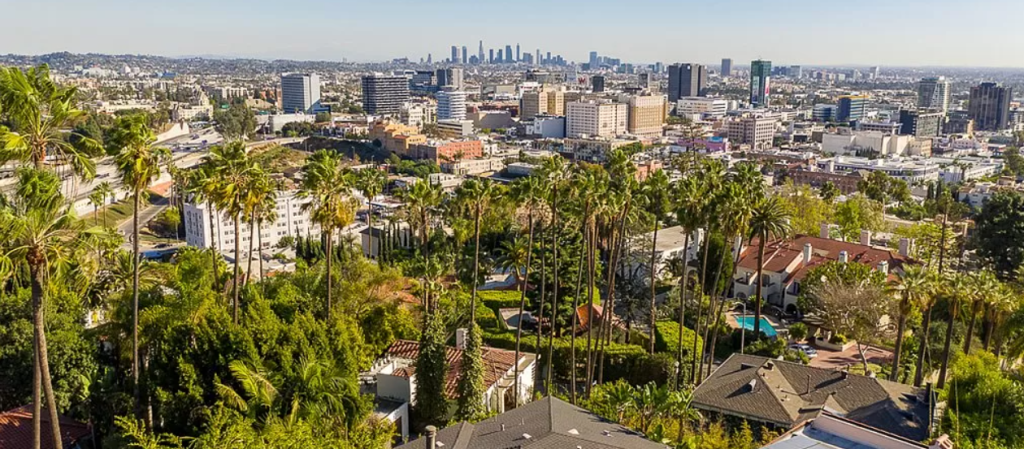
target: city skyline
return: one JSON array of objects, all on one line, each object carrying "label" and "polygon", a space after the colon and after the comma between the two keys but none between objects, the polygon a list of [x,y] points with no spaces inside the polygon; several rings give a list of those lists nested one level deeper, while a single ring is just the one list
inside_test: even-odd
[{"label": "city skyline", "polygon": [[[34,38],[10,40],[0,47],[0,53],[36,55],[55,52],[157,55],[175,57],[198,55],[245,58],[374,62],[406,57],[412,60],[442,54],[454,44],[473,48],[481,39],[487,49],[519,44],[526,49],[544,49],[572,61],[585,62],[591,50],[633,63],[691,61],[716,66],[722,58],[731,58],[740,65],[762,58],[788,64],[848,66],[955,67],[1021,68],[1024,63],[1004,49],[1024,45],[1024,30],[1011,27],[983,27],[972,32],[972,39],[964,39],[962,34],[941,32],[934,23],[954,23],[962,17],[965,4],[949,0],[927,2],[912,0],[894,4],[873,0],[858,3],[855,10],[835,5],[800,0],[775,8],[748,0],[734,0],[727,5],[686,2],[669,3],[647,0],[625,4],[599,0],[582,9],[575,2],[543,3],[550,13],[531,19],[528,27],[547,29],[546,33],[525,33],[533,37],[520,39],[523,23],[498,6],[455,0],[423,4],[402,0],[342,5],[317,2],[291,7],[284,15],[279,5],[263,0],[248,2],[232,0],[211,4],[188,0],[171,4],[152,4],[143,8],[123,0],[111,0],[99,5],[57,0],[18,3],[0,0],[0,7],[30,17],[47,17],[48,33],[35,33],[33,21],[12,21],[5,31],[10,35],[30,35]],[[697,33],[714,35],[713,45],[680,46],[674,34],[676,11],[687,10],[687,27]],[[629,29],[616,19],[638,10],[659,12],[644,19],[643,33],[593,33],[594,27]],[[850,17],[854,12],[856,17],[871,17],[871,30],[860,33],[834,33],[835,22],[821,17]],[[1003,16],[1024,15],[1024,4],[1002,0],[983,0],[970,3],[970,9],[998,11]],[[310,17],[332,17],[334,33],[311,33]],[[435,24],[451,22],[450,10],[473,10],[472,18],[452,27],[439,27]],[[377,14],[388,14],[392,32],[384,33],[363,18]],[[908,53],[898,43],[907,40],[925,44]],[[927,5],[929,20],[906,21]],[[980,39],[999,45],[976,45]],[[828,35],[831,39],[810,39],[817,35]],[[274,28],[272,34],[261,23]],[[563,21],[570,16],[579,20]]]}]

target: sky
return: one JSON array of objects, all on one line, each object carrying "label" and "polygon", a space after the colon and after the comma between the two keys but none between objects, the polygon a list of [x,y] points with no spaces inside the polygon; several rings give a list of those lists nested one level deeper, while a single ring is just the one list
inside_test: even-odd
[{"label": "sky", "polygon": [[415,61],[431,52],[435,61],[449,57],[451,45],[465,46],[475,55],[482,39],[486,49],[520,44],[524,52],[539,49],[579,62],[587,61],[590,51],[636,63],[683,62],[715,63],[728,56],[740,65],[761,57],[777,64],[1000,67],[1024,67],[1024,28],[1010,19],[1024,17],[1024,0],[785,0],[778,2],[751,0],[523,0],[245,0],[0,0],[0,9],[8,19],[0,29],[0,54],[41,54],[53,52],[149,54],[167,56],[201,55],[312,60],[382,61],[406,56]]}]

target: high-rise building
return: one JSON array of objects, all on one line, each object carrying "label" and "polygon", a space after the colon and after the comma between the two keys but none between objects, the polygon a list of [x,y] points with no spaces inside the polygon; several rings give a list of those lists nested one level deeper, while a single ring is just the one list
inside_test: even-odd
[{"label": "high-rise building", "polygon": [[937,137],[942,134],[945,118],[945,113],[941,112],[926,112],[923,110],[901,110],[899,120],[901,125],[900,134],[909,135],[922,138]]},{"label": "high-rise building", "polygon": [[541,50],[540,49],[536,49],[535,62],[538,65],[542,65],[544,62],[542,58]]},{"label": "high-rise building", "polygon": [[565,115],[565,93],[559,90],[542,90],[538,91],[526,92],[522,94],[520,104],[520,118],[523,120],[528,120],[533,118],[538,115],[553,115],[558,116]]},{"label": "high-rise building", "polygon": [[451,55],[450,62],[454,64],[458,63],[460,62],[459,49],[458,47],[453,45],[451,48]]},{"label": "high-rise building", "polygon": [[873,66],[875,67],[871,67],[871,75],[872,79],[876,79],[880,78],[880,67],[878,66]]},{"label": "high-rise building", "polygon": [[751,116],[753,115],[732,120],[727,123],[727,136],[732,143],[749,145],[756,150],[766,150],[771,148],[773,143],[774,133],[778,122],[778,118],[774,116]]},{"label": "high-rise building", "polygon": [[503,50],[498,48],[497,53],[497,57],[495,62],[499,64],[503,63],[505,62]]},{"label": "high-rise building", "polygon": [[730,77],[732,73],[732,59],[728,58],[723,58],[721,64],[721,76],[726,77]]},{"label": "high-rise building", "polygon": [[426,60],[426,64],[432,64],[432,54],[428,53],[427,59]]},{"label": "high-rise building", "polygon": [[707,75],[705,66],[699,64],[683,63],[673,64],[668,67],[669,80],[668,89],[668,98],[670,103],[675,103],[679,98],[705,96],[706,92]]},{"label": "high-rise building", "polygon": [[570,137],[588,136],[593,137],[614,137],[626,133],[628,118],[628,108],[626,104],[620,103],[588,101],[589,102],[574,102],[567,105],[566,118],[566,134]]},{"label": "high-rise building", "polygon": [[521,57],[521,53],[520,46],[517,42],[516,49],[515,58],[515,62],[520,62],[522,61]]},{"label": "high-rise building", "polygon": [[468,64],[468,57],[469,59],[468,48],[464,45],[461,50],[461,60],[462,64]]},{"label": "high-rise building", "polygon": [[591,51],[589,55],[589,60],[590,70],[596,70],[598,69],[600,64],[599,61],[598,56],[598,52],[594,51]]},{"label": "high-rise building", "polygon": [[466,120],[466,92],[457,90],[453,88],[446,88],[436,94],[437,104],[437,120]]},{"label": "high-rise building", "polygon": [[664,95],[636,95],[630,97],[628,101],[628,116],[627,129],[630,134],[644,138],[656,138],[663,136],[663,125],[667,116],[668,104]]},{"label": "high-rise building", "polygon": [[944,77],[923,78],[918,84],[917,89],[918,97],[917,104],[919,108],[939,110],[945,113],[948,111],[950,100],[950,82]]},{"label": "high-rise building", "polygon": [[285,113],[294,113],[298,112],[311,114],[317,112],[321,109],[320,102],[320,81],[317,73],[295,73],[291,74],[286,74],[281,76],[281,90],[282,108]]},{"label": "high-rise building", "polygon": [[506,45],[505,48],[505,58],[503,61],[506,63],[510,63],[514,62],[513,57],[512,49],[511,45]]},{"label": "high-rise building", "polygon": [[362,77],[363,108],[369,115],[379,115],[398,114],[402,105],[409,100],[409,82],[405,76],[375,74]]},{"label": "high-rise building", "polygon": [[492,47],[492,49],[489,49],[489,54],[488,63],[492,64],[495,63],[495,51]]},{"label": "high-rise building", "polygon": [[604,92],[605,88],[605,77],[602,75],[595,75],[591,77],[592,91],[595,93],[599,93]]},{"label": "high-rise building", "polygon": [[1009,123],[1009,107],[1012,96],[1012,88],[989,82],[971,88],[969,103],[969,117],[975,121],[975,129],[983,131],[1000,131],[1006,129]]},{"label": "high-rise building", "polygon": [[759,107],[766,107],[770,106],[770,82],[772,67],[771,61],[759,60],[754,60],[751,65],[750,102],[752,106]]},{"label": "high-rise building", "polygon": [[803,78],[803,71],[802,66],[795,65],[789,67],[788,72],[788,77],[795,78],[799,79]]},{"label": "high-rise building", "polygon": [[866,116],[867,108],[867,96],[846,95],[839,98],[838,105],[837,120],[840,122],[847,122],[859,120]]},{"label": "high-rise building", "polygon": [[482,40],[479,42],[478,59],[478,64],[482,64],[486,61],[485,56],[483,41]]},{"label": "high-rise building", "polygon": [[464,75],[463,69],[458,67],[448,67],[450,68],[438,69],[436,72],[436,79],[438,87],[452,87],[458,90],[463,89],[464,85],[463,79]]},{"label": "high-rise building", "polygon": [[638,87],[643,88],[650,88],[652,81],[652,74],[649,72],[644,72],[637,74]]}]

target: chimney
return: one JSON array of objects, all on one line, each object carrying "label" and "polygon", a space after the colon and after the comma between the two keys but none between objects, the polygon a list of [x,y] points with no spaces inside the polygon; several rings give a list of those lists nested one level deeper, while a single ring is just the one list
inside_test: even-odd
[{"label": "chimney", "polygon": [[845,264],[849,262],[848,252],[844,250],[843,250],[839,252],[839,262],[843,264]]},{"label": "chimney", "polygon": [[456,348],[460,350],[465,350],[468,338],[468,330],[465,328],[460,328],[456,330]]},{"label": "chimney", "polygon": [[867,230],[861,230],[860,237],[860,244],[866,246],[871,246],[871,231]]},{"label": "chimney", "polygon": [[823,222],[820,226],[820,238],[825,239],[829,239],[830,237],[830,232],[831,226],[828,222]]},{"label": "chimney", "polygon": [[743,247],[743,238],[740,234],[735,237],[733,248],[733,256],[734,260],[738,260]]},{"label": "chimney", "polygon": [[899,242],[899,254],[904,257],[909,257],[909,254],[913,247],[913,240],[906,238],[901,238]]},{"label": "chimney", "polygon": [[887,276],[889,272],[889,265],[887,261],[883,261],[879,263],[877,267],[878,271]]},{"label": "chimney", "polygon": [[813,255],[813,249],[811,243],[805,243],[803,251],[803,261],[805,264],[809,264]]},{"label": "chimney", "polygon": [[437,427],[430,425],[426,427],[426,449],[434,449],[436,446]]}]

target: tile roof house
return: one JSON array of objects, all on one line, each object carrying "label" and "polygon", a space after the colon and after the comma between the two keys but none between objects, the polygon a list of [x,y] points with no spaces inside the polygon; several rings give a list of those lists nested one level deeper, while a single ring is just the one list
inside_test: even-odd
[{"label": "tile roof house", "polygon": [[[32,405],[30,404],[0,413],[0,448],[27,448],[32,446],[33,437],[32,414]],[[65,449],[92,448],[91,440],[92,430],[88,424],[82,423],[62,415],[58,415],[62,440]],[[49,413],[43,407],[41,431],[41,449],[54,449]]]},{"label": "tile roof house", "polygon": [[818,417],[803,423],[764,446],[760,449],[953,449],[952,441],[945,435],[938,437],[929,445],[910,440],[825,412]]},{"label": "tile roof house", "polygon": [[[374,394],[378,402],[387,401],[391,403],[416,405],[416,371],[415,364],[419,351],[419,341],[396,340],[373,365],[369,371],[361,374],[364,392]],[[504,412],[506,402],[511,402],[514,397],[516,360],[514,351],[485,347],[481,348],[484,367],[484,400],[487,411]],[[461,364],[465,339],[465,330],[460,328],[457,334],[457,347],[447,347],[446,358],[448,369],[445,392],[449,399],[456,400],[458,379],[461,375]],[[529,353],[521,352],[518,360],[519,376],[520,400],[530,400],[533,390],[536,365],[536,355]],[[407,436],[408,417],[404,417],[400,427],[403,437]],[[388,415],[399,407],[391,407],[389,412],[381,415]]]},{"label": "tile roof house", "polygon": [[757,356],[734,354],[693,392],[693,407],[703,410],[746,419],[788,429],[826,412],[912,441],[923,441],[930,436],[933,424],[938,422],[936,401],[930,388],[924,389],[870,377],[855,375],[831,369],[818,368]]},{"label": "tile roof house", "polygon": [[556,398],[547,397],[502,414],[474,424],[463,422],[441,430],[434,436],[428,435],[400,446],[395,449],[420,449],[435,448],[456,449],[500,449],[513,448],[546,449],[667,449],[665,445],[648,440],[642,435],[623,426],[606,420],[584,409],[572,405]]},{"label": "tile roof house", "polygon": [[[766,244],[762,280],[762,296],[768,303],[789,311],[794,309],[800,293],[800,283],[812,269],[833,261],[865,264],[876,270],[884,271],[891,275],[901,272],[904,264],[915,263],[908,255],[913,241],[901,239],[899,252],[870,245],[870,232],[864,231],[860,244],[825,238],[800,235],[791,240],[778,240]],[[734,296],[743,299],[756,294],[758,240],[754,239],[739,249],[739,260],[733,287]],[[823,224],[823,234],[827,231]]]}]

